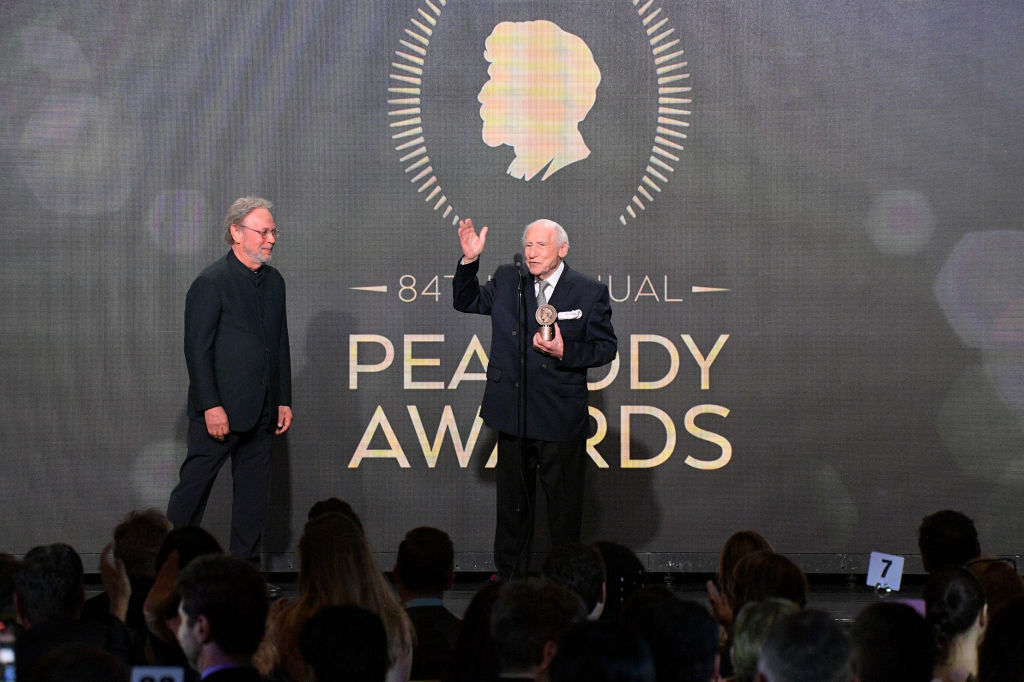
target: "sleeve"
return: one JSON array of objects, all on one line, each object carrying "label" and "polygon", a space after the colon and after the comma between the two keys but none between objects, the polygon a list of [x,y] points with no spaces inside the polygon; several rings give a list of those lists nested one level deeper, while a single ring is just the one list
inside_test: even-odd
[{"label": "sleeve", "polygon": [[580,340],[564,340],[563,355],[559,367],[577,369],[603,366],[612,361],[617,353],[617,341],[611,321],[610,295],[606,286],[601,285],[590,307],[587,317],[585,332]]},{"label": "sleeve", "polygon": [[479,260],[463,265],[460,258],[453,281],[453,305],[456,311],[489,315],[491,311],[494,298],[496,277],[491,280],[481,287],[478,280]]},{"label": "sleeve", "polygon": [[290,350],[287,320],[285,288],[282,281],[282,317],[279,347],[279,373],[280,389],[279,404],[292,408],[291,366],[290,361]]},{"label": "sleeve", "polygon": [[221,300],[219,288],[208,278],[200,277],[194,281],[186,296],[184,323],[184,351],[193,397],[199,401],[195,406],[198,410],[203,411],[221,404],[214,367],[214,350],[221,314]]}]

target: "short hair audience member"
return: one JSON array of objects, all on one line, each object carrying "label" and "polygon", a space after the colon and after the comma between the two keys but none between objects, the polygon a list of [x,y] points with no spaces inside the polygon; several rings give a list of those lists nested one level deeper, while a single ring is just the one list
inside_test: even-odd
[{"label": "short hair audience member", "polygon": [[1024,597],[1017,597],[992,614],[991,620],[979,647],[978,658],[978,682],[1024,682]]},{"label": "short hair audience member", "polygon": [[[131,593],[125,600],[123,594],[112,594],[106,590],[86,601],[82,616],[92,618],[105,613],[112,613],[123,619],[129,633],[135,663],[144,663],[144,649],[148,634],[144,611],[144,602],[153,584],[157,569],[156,562],[157,556],[171,528],[171,523],[163,512],[155,508],[130,511],[114,528],[112,545],[108,546],[101,561],[112,559],[121,563]],[[112,605],[112,595],[121,606]],[[101,576],[104,571],[101,565]]]},{"label": "short hair audience member", "polygon": [[851,679],[851,645],[846,633],[830,614],[816,610],[803,610],[777,621],[763,647],[758,663],[758,679],[764,682],[846,682]]},{"label": "short hair audience member", "polygon": [[859,682],[929,682],[932,678],[936,654],[935,638],[931,627],[912,606],[897,602],[876,602],[864,608],[857,616],[850,630],[852,646],[852,668]]},{"label": "short hair audience member", "polygon": [[950,566],[963,566],[970,560],[980,556],[981,552],[978,536],[973,520],[956,510],[941,510],[923,518],[918,531],[918,542],[922,563],[926,572],[931,573]]},{"label": "short hair audience member", "polygon": [[179,574],[176,588],[180,597],[177,638],[190,665],[202,674],[206,682],[261,680],[258,672],[251,665],[251,660],[264,635],[269,603],[265,580],[258,570],[246,561],[229,555],[217,554],[199,557],[188,564]]},{"label": "short hair audience member", "polygon": [[938,651],[933,676],[944,682],[961,682],[969,677],[977,675],[977,657],[978,645],[984,632],[988,616],[983,587],[966,568],[948,567],[931,574],[925,585],[923,593],[926,606],[926,619],[934,630]]},{"label": "short hair audience member", "polygon": [[311,682],[384,682],[389,667],[387,638],[381,619],[370,611],[351,605],[327,606],[309,618],[300,630],[298,645],[307,666],[307,679]]},{"label": "short hair audience member", "polygon": [[599,551],[594,547],[577,542],[573,542],[553,549],[546,557],[543,566],[543,575],[551,581],[564,586],[582,599],[590,620],[597,620],[603,611],[606,598],[606,577],[604,561]]},{"label": "short hair audience member", "polygon": [[15,575],[15,604],[24,630],[16,644],[17,671],[19,679],[29,679],[35,667],[47,652],[63,644],[86,644],[103,650],[113,655],[126,666],[132,664],[127,631],[122,623],[108,613],[93,619],[83,621],[80,617],[84,602],[84,569],[78,553],[67,544],[58,543],[33,548],[24,557]]},{"label": "short hair audience member", "polygon": [[474,595],[464,613],[460,632],[453,653],[452,659],[448,672],[444,678],[445,682],[492,682],[497,679],[499,670],[490,623],[494,604],[500,595],[504,585],[499,580],[487,584]]},{"label": "short hair audience member", "polygon": [[585,620],[586,614],[581,600],[567,589],[542,578],[531,578],[505,585],[493,608],[491,616],[491,630],[502,678],[546,680],[548,668],[557,651],[559,641],[575,623]]},{"label": "short hair audience member", "polygon": [[605,566],[606,581],[606,598],[601,620],[617,622],[620,611],[631,594],[647,584],[647,573],[643,564],[633,551],[623,545],[607,541],[596,541],[593,546],[600,552]]},{"label": "short hair audience member", "polygon": [[753,682],[757,672],[757,662],[762,648],[776,621],[799,611],[801,607],[788,599],[775,598],[747,602],[737,615],[733,627],[733,643],[731,651],[732,669],[737,682]]},{"label": "short hair audience member", "polygon": [[552,682],[656,682],[654,663],[648,646],[639,636],[613,623],[588,621],[576,625],[560,641],[557,652],[551,664],[549,677]]},{"label": "short hair audience member", "polygon": [[718,649],[718,627],[706,607],[696,601],[680,600],[662,586],[649,586],[634,594],[623,610],[622,617],[624,625],[643,639],[651,649],[658,682],[692,681],[701,682],[712,680],[717,673]]},{"label": "short hair audience member", "polygon": [[129,682],[130,676],[129,669],[115,656],[95,646],[84,644],[66,644],[53,649],[41,659],[32,677],[30,682]]},{"label": "short hair audience member", "polygon": [[454,580],[454,546],[447,533],[433,527],[418,527],[408,532],[399,546],[397,558],[393,573],[400,599],[415,629],[416,641],[413,651],[411,679],[440,679],[448,669],[462,621],[444,606],[443,593],[452,587]]}]

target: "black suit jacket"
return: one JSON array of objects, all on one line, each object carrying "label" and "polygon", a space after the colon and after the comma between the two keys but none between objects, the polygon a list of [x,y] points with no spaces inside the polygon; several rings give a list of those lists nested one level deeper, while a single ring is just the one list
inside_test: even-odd
[{"label": "black suit jacket", "polygon": [[291,406],[290,356],[285,304],[285,286],[283,278],[275,268],[263,264],[259,278],[230,251],[225,256],[208,266],[193,282],[186,296],[184,350],[190,381],[188,399],[190,417],[202,418],[205,410],[220,405],[227,413],[231,431],[247,431],[257,423],[268,393],[272,419],[276,419],[277,405]]},{"label": "black suit jacket", "polygon": [[[548,302],[560,312],[579,310],[582,317],[557,322],[565,345],[562,360],[536,352],[531,345],[537,328],[535,316],[537,306],[532,281],[524,282],[527,322],[526,380],[527,400],[525,437],[547,441],[565,441],[587,438],[589,424],[587,378],[586,370],[612,362],[618,349],[612,324],[609,292],[605,285],[571,269],[567,264]],[[511,265],[500,266],[489,281],[481,287],[477,278],[479,260],[466,265],[459,264],[453,280],[453,299],[455,310],[490,315],[492,334],[486,386],[480,413],[485,423],[499,431],[518,436],[516,390],[519,335],[517,290],[519,279],[518,269]]]},{"label": "black suit jacket", "polygon": [[406,612],[412,622],[416,636],[410,680],[433,680],[442,679],[448,670],[461,625],[461,620],[442,605],[406,606]]}]

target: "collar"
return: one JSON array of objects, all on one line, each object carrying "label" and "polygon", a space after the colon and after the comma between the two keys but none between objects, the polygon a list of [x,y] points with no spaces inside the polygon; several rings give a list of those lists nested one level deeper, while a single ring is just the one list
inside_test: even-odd
[{"label": "collar", "polygon": [[263,264],[257,270],[252,270],[240,261],[232,249],[228,251],[227,258],[228,262],[233,264],[233,266],[240,272],[245,274],[256,283],[260,282],[263,276],[265,269]]},{"label": "collar", "polygon": [[[547,293],[549,301],[565,268],[565,264],[564,261],[560,261],[558,266],[552,274],[545,280],[550,286],[550,288]],[[536,293],[538,286],[539,279],[535,279],[534,285]]]},{"label": "collar", "polygon": [[227,663],[209,667],[202,672],[200,679],[204,679],[217,672],[228,669],[245,667],[244,664],[238,663]]},{"label": "collar", "polygon": [[443,598],[427,597],[418,597],[407,601],[402,605],[406,608],[410,608],[426,606],[444,606]]}]

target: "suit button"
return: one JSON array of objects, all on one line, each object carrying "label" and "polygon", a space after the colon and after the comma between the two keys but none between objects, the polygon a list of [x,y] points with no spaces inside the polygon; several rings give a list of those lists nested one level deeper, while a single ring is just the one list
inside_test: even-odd
[{"label": "suit button", "polygon": [[512,331],[512,335],[514,336],[517,335],[517,331],[513,330],[515,331]]}]

